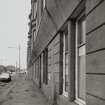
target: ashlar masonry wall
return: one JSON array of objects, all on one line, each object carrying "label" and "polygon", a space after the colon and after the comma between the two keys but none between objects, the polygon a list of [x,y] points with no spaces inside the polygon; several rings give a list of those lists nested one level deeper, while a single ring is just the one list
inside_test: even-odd
[{"label": "ashlar masonry wall", "polygon": [[87,39],[87,46],[86,50],[87,52],[86,63],[87,61],[86,68],[86,85],[87,101],[87,105],[104,105],[105,103],[105,0],[87,0],[86,5],[86,10],[87,16],[86,21],[87,25],[86,29],[87,31],[87,36],[86,41]]},{"label": "ashlar masonry wall", "polygon": [[41,84],[43,85],[42,88],[42,89],[48,98],[49,100],[53,100],[54,98],[54,91],[58,93],[59,93],[59,73],[60,59],[60,34],[58,34],[52,41],[48,46],[48,84],[44,85],[46,84]]}]

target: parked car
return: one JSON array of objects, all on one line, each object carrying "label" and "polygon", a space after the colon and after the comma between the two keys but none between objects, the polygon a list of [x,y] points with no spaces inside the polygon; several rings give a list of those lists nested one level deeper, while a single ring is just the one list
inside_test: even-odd
[{"label": "parked car", "polygon": [[3,82],[10,82],[11,80],[11,75],[9,74],[10,73],[4,72],[0,74],[0,81]]}]

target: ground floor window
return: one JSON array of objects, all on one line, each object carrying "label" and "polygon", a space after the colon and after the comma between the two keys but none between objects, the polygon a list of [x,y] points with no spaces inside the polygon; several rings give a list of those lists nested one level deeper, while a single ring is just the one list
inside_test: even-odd
[{"label": "ground floor window", "polygon": [[75,71],[76,75],[75,77],[76,81],[76,87],[75,91],[76,95],[76,102],[80,104],[78,105],[85,105],[85,92],[86,94],[85,89],[86,91],[85,84],[85,79],[86,81],[85,77],[86,78],[85,74],[86,70],[85,72],[86,68],[86,50],[85,52],[86,48],[86,39],[85,41],[86,37],[85,25],[86,21],[85,23],[85,17],[82,13],[78,19],[77,18],[76,25],[76,64],[75,62],[76,68],[76,73]]},{"label": "ground floor window", "polygon": [[48,48],[44,48],[46,49],[43,51],[43,83],[48,84]]},{"label": "ground floor window", "polygon": [[68,28],[64,30],[63,35],[63,95],[67,97],[68,97],[68,91],[69,87],[68,83],[69,85],[68,74]]},{"label": "ground floor window", "polygon": [[41,55],[41,83],[43,83],[43,52]]},{"label": "ground floor window", "polygon": [[37,58],[36,63],[36,78],[38,81],[39,77],[39,60]]}]

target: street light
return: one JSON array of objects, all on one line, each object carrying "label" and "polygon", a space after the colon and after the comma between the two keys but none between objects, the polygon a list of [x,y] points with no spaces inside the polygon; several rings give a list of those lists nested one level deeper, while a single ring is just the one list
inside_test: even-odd
[{"label": "street light", "polygon": [[11,46],[7,48],[14,48],[18,49],[19,59],[18,57],[19,61],[19,70],[20,72],[21,64],[20,51],[21,50],[20,43],[18,47],[13,47]]}]

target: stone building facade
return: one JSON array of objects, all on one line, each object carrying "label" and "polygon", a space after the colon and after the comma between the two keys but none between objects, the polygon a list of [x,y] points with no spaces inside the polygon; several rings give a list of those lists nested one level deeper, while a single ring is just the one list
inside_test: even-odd
[{"label": "stone building facade", "polygon": [[64,105],[105,105],[105,34],[104,36],[105,30],[105,0],[31,0],[31,12],[29,16],[30,21],[29,26],[30,29],[28,35],[28,48],[27,63],[28,75],[29,79],[33,81],[43,92],[51,104]]}]

